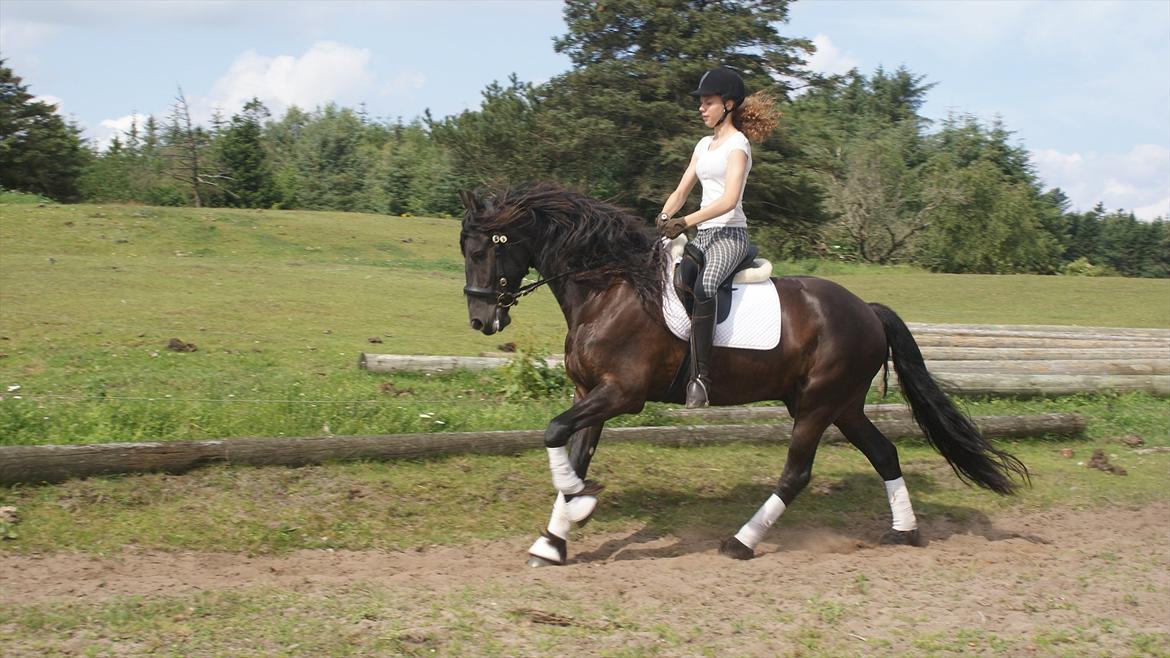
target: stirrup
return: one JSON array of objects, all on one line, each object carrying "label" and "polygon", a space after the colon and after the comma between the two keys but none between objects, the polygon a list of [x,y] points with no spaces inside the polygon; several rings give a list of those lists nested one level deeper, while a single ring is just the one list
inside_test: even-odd
[{"label": "stirrup", "polygon": [[686,408],[703,408],[709,406],[708,389],[708,382],[705,377],[700,376],[690,381],[687,387],[686,404]]}]

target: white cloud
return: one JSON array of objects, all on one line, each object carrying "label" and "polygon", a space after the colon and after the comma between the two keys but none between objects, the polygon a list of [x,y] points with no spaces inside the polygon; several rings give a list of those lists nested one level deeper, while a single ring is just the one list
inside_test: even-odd
[{"label": "white cloud", "polygon": [[103,151],[109,147],[115,136],[124,141],[132,126],[136,123],[140,136],[148,116],[136,113],[112,119],[106,119],[100,122],[99,127],[91,132],[95,146]]},{"label": "white cloud", "polygon": [[1090,209],[1100,202],[1108,209],[1129,209],[1140,219],[1151,220],[1157,217],[1170,218],[1170,149],[1158,145],[1141,144],[1124,153],[1065,153],[1052,149],[1043,149],[1032,152],[1032,158],[1038,173],[1047,187],[1060,187],[1069,198],[1074,208],[1082,211]]},{"label": "white cloud", "polygon": [[[281,55],[270,56],[248,51],[238,56],[213,85],[209,94],[200,96],[184,89],[193,123],[207,125],[217,110],[226,118],[240,111],[245,103],[257,96],[276,117],[293,104],[307,110],[332,102],[344,107],[353,107],[366,96],[375,94],[375,76],[370,69],[372,56],[369,50],[356,48],[330,41],[322,41],[314,44],[300,56]],[[131,114],[116,118],[102,120],[97,128],[88,132],[99,149],[107,148],[116,134],[123,139],[135,118],[141,128],[147,117],[142,114]],[[420,73],[406,72],[393,79],[381,90],[383,94],[405,93],[425,85],[425,77]],[[162,122],[170,111],[169,107],[156,117]]]},{"label": "white cloud", "polygon": [[858,60],[842,51],[833,44],[829,37],[823,34],[818,34],[812,40],[816,50],[808,59],[806,67],[813,72],[832,75],[843,74],[858,66]]},{"label": "white cloud", "polygon": [[210,97],[192,103],[200,121],[210,115],[212,108],[219,107],[228,115],[236,112],[253,97],[258,97],[277,115],[292,104],[307,109],[331,102],[347,105],[359,100],[361,95],[370,91],[375,77],[369,69],[372,55],[368,49],[356,48],[329,41],[320,41],[299,57],[286,55],[268,56],[249,51],[239,56],[213,86]]},{"label": "white cloud", "polygon": [[58,97],[51,95],[39,95],[33,97],[33,101],[47,104],[54,107],[54,111],[55,113],[64,115],[63,108],[63,101]]},{"label": "white cloud", "polygon": [[1159,217],[1164,218],[1170,218],[1170,195],[1152,204],[1140,207],[1134,209],[1134,215],[1142,219],[1151,219]]}]

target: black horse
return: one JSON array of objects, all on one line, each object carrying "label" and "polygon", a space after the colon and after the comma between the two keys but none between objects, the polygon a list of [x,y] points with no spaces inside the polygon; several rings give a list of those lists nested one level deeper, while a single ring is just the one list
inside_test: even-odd
[{"label": "black horse", "polygon": [[[550,421],[544,438],[558,495],[548,529],[532,546],[530,564],[564,564],[571,521],[583,523],[592,515],[601,486],[585,479],[605,422],[616,415],[640,412],[646,401],[683,402],[681,392],[672,392],[672,382],[688,348],[665,324],[661,305],[665,267],[662,243],[651,227],[619,208],[546,182],[486,194],[462,193],[465,209],[460,243],[466,266],[466,288],[471,328],[489,335],[504,329],[517,298],[547,283],[566,318],[565,369],[576,387],[573,406]],[[814,456],[823,432],[832,423],[866,456],[886,483],[895,524],[881,539],[886,543],[918,544],[919,537],[894,445],[865,417],[864,400],[874,378],[892,356],[900,387],[929,443],[940,452],[962,480],[1005,495],[1015,491],[1014,474],[1026,482],[1028,473],[1021,461],[989,444],[966,415],[956,408],[927,372],[918,345],[902,320],[886,306],[866,303],[839,285],[811,276],[772,278],[782,308],[780,344],[768,351],[715,347],[711,365],[711,404],[732,405],[763,400],[782,400],[794,420],[786,463],[774,493],[740,532],[721,543],[721,553],[746,560],[766,530],[809,482]],[[534,267],[544,279],[521,288],[521,280]]]}]

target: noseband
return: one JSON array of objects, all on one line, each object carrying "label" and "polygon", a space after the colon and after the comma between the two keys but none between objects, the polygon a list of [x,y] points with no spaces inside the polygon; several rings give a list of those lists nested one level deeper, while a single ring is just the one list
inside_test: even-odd
[{"label": "noseband", "polygon": [[[494,245],[494,263],[492,280],[496,281],[496,288],[485,288],[468,285],[464,287],[463,291],[466,296],[483,298],[495,301],[496,306],[503,309],[510,308],[518,303],[519,298],[531,293],[541,286],[569,275],[583,271],[583,269],[569,271],[546,279],[542,279],[527,285],[509,291],[509,282],[503,271],[504,250],[509,241],[507,234],[491,234],[491,239]],[[514,245],[524,240],[517,240],[510,243]]]},{"label": "noseband", "polygon": [[466,296],[494,299],[497,306],[507,308],[516,305],[518,298],[531,291],[523,291],[519,289],[512,291],[508,291],[508,281],[503,271],[504,248],[508,241],[508,236],[504,234],[492,234],[491,239],[494,245],[494,259],[492,279],[497,282],[496,288],[485,288],[468,285],[464,287],[463,291]]}]

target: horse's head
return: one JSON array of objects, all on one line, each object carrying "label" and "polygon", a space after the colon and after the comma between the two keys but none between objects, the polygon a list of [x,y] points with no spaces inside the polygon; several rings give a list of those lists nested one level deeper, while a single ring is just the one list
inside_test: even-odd
[{"label": "horse's head", "polygon": [[464,290],[467,299],[471,328],[489,335],[501,331],[510,323],[509,308],[514,305],[522,279],[532,264],[533,254],[524,231],[526,221],[516,221],[519,209],[508,206],[498,206],[491,197],[485,200],[470,192],[461,192],[460,197],[467,210],[462,225],[460,244],[465,261],[466,284]]}]

